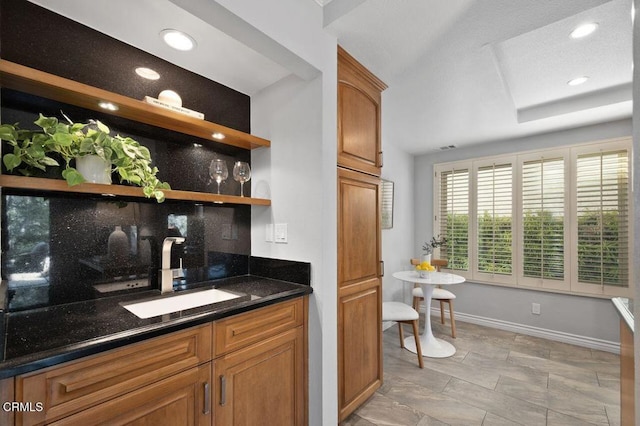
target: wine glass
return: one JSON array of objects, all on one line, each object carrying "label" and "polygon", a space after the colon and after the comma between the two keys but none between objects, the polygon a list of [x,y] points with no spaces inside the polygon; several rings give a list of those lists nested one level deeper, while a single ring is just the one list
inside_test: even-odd
[{"label": "wine glass", "polygon": [[243,184],[251,179],[251,171],[248,162],[236,161],[233,170],[233,176],[236,181],[240,182],[241,186],[241,197],[244,197],[243,188]]},{"label": "wine glass", "polygon": [[209,169],[209,173],[212,179],[217,182],[217,194],[220,194],[220,183],[224,181],[228,178],[228,170],[226,162],[224,160],[216,158],[211,163]]}]

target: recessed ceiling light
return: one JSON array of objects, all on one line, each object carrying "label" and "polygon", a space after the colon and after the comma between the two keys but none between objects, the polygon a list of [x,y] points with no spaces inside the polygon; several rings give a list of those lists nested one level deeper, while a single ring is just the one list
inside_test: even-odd
[{"label": "recessed ceiling light", "polygon": [[566,83],[571,86],[575,86],[580,85],[586,82],[589,78],[588,76],[581,76],[583,77],[578,77],[571,80]]},{"label": "recessed ceiling light", "polygon": [[136,74],[146,79],[153,80],[158,80],[160,77],[159,73],[152,69],[144,67],[139,67],[135,69]]},{"label": "recessed ceiling light", "polygon": [[185,33],[174,29],[166,29],[162,31],[161,30],[160,34],[165,42],[171,47],[183,51],[188,51],[193,49],[196,45],[196,41],[192,37]]},{"label": "recessed ceiling light", "polygon": [[223,140],[225,137],[225,135],[221,133],[215,132],[217,133],[213,133],[212,136],[213,138],[219,140]]},{"label": "recessed ceiling light", "polygon": [[111,111],[115,111],[119,109],[116,105],[110,102],[107,102],[103,101],[98,104],[101,108],[106,109]]},{"label": "recessed ceiling light", "polygon": [[589,23],[583,24],[575,28],[570,34],[572,38],[576,39],[588,36],[592,33],[598,28],[598,24],[594,22]]}]

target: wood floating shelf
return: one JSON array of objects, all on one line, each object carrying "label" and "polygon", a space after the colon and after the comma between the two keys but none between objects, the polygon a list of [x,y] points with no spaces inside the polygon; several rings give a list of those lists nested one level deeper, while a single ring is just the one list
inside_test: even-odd
[{"label": "wood floating shelf", "polygon": [[[270,141],[221,125],[188,116],[141,101],[54,75],[5,60],[0,60],[0,85],[5,88],[11,89],[70,104],[80,107],[109,114],[154,126],[194,136],[199,138],[245,149],[253,149],[263,147],[270,147]],[[100,107],[100,103],[110,103],[115,110],[108,110]],[[224,135],[223,139],[215,138],[213,134]]]},{"label": "wood floating shelf", "polygon": [[[0,175],[0,187],[6,188],[30,190],[35,191],[45,191],[100,195],[107,196],[120,196],[142,198],[146,198],[143,193],[140,187],[120,185],[110,185],[90,183],[85,183],[73,186],[69,186],[65,180],[57,179],[38,178],[12,175]],[[237,204],[270,206],[272,202],[268,199],[223,195],[190,191],[176,190],[163,190],[166,200],[194,201],[197,202],[221,204]]]},{"label": "wood floating shelf", "polygon": [[[0,59],[0,86],[88,109],[197,137],[203,139],[244,149],[253,149],[270,146],[270,141],[224,126],[182,114],[138,100],[84,84],[8,61]],[[85,183],[71,187],[63,180],[39,178],[11,175],[0,175],[0,187],[38,191],[46,191],[146,198],[140,187]],[[166,199],[210,203],[222,203],[270,206],[270,200],[255,198],[177,190],[163,190]],[[112,104],[115,110],[107,110],[99,105],[106,103]],[[218,138],[223,134],[223,139]]]}]

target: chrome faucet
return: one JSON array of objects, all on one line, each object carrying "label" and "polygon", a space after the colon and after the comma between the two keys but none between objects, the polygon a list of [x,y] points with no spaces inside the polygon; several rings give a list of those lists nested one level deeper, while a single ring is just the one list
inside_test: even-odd
[{"label": "chrome faucet", "polygon": [[171,248],[173,244],[181,244],[185,242],[185,237],[166,237],[163,242],[161,262],[161,294],[173,292],[173,282],[174,278],[178,278],[183,276],[182,259],[180,259],[180,267],[176,269],[171,269]]}]

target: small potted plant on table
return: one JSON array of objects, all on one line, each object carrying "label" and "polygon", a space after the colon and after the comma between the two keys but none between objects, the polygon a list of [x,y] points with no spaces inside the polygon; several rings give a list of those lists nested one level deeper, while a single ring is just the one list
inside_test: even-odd
[{"label": "small potted plant on table", "polygon": [[438,248],[446,244],[447,240],[446,237],[438,235],[437,238],[433,236],[430,241],[424,243],[422,248],[423,252],[423,256],[422,261],[430,263],[432,255],[434,249]]}]

